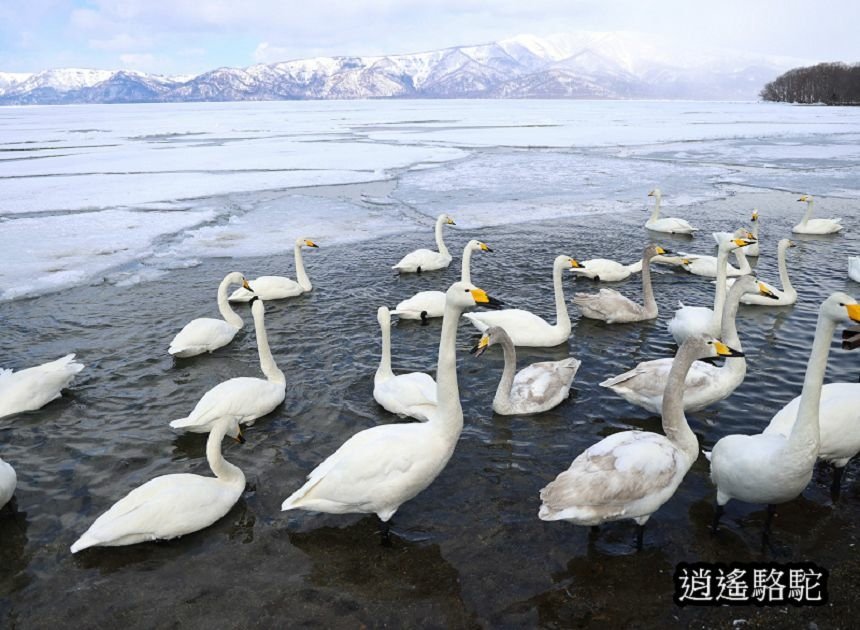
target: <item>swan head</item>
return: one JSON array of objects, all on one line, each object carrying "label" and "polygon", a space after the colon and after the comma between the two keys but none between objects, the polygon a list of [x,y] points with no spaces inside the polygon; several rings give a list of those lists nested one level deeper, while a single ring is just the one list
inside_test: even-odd
[{"label": "swan head", "polygon": [[569,256],[565,255],[560,255],[555,258],[554,263],[554,268],[558,268],[562,269],[567,268],[583,268],[583,265],[574,259]]},{"label": "swan head", "polygon": [[645,247],[642,256],[643,260],[652,258],[658,255],[673,255],[673,252],[655,244],[652,244]]},{"label": "swan head", "polygon": [[388,306],[382,306],[378,308],[377,316],[377,320],[380,326],[390,325],[390,312]]},{"label": "swan head", "polygon": [[758,241],[754,238],[750,238],[751,234],[745,237],[735,237],[730,239],[726,239],[720,242],[719,249],[721,251],[732,251],[752,244]]},{"label": "swan head", "polygon": [[753,222],[759,221],[758,220],[759,217],[757,209],[754,209],[752,213],[751,220]]},{"label": "swan head", "polygon": [[745,357],[744,353],[730,347],[718,339],[707,335],[694,335],[686,339],[679,350],[679,353],[688,349],[692,349],[696,358],[700,359],[715,358]]},{"label": "swan head", "polygon": [[476,357],[480,356],[490,346],[498,343],[507,344],[512,343],[508,334],[503,328],[497,326],[493,326],[485,330],[483,334],[475,346],[470,350]]},{"label": "swan head", "polygon": [[856,322],[860,323],[860,304],[853,298],[847,294],[842,292],[835,292],[823,302],[820,309],[821,314],[824,315],[837,322]]},{"label": "swan head", "polygon": [[226,436],[230,437],[240,444],[244,444],[246,440],[245,439],[240,425],[237,418],[234,416],[225,416],[219,421],[226,424],[225,433]]},{"label": "swan head", "polygon": [[733,286],[733,290],[736,285],[741,294],[753,294],[757,293],[760,295],[771,299],[778,300],[780,297],[773,293],[767,286],[752,275],[745,275],[738,278]]},{"label": "swan head", "polygon": [[658,188],[653,188],[648,194],[649,197],[654,197],[658,198],[658,199],[662,197],[662,193],[660,189]]},{"label": "swan head", "polygon": [[456,282],[446,291],[446,305],[451,305],[461,310],[478,306],[482,306],[493,309],[499,309],[504,304],[500,300],[491,297],[483,290],[470,283]]},{"label": "swan head", "polygon": [[296,245],[309,247],[312,248],[317,248],[319,247],[315,242],[310,239],[304,238],[298,238],[296,241]]},{"label": "swan head", "polygon": [[440,214],[437,220],[444,224],[451,225],[456,225],[455,220],[451,216],[446,213]]},{"label": "swan head", "polygon": [[796,243],[787,238],[784,238],[779,241],[778,246],[778,250],[781,251],[790,248],[796,247],[797,245]]},{"label": "swan head", "polygon": [[812,195],[804,194],[797,199],[798,202],[803,202],[812,203],[813,199]]},{"label": "swan head", "polygon": [[487,244],[477,240],[469,240],[468,247],[471,251],[494,252]]},{"label": "swan head", "polygon": [[231,284],[239,284],[245,289],[253,292],[253,290],[244,276],[241,272],[232,272],[224,278]]}]

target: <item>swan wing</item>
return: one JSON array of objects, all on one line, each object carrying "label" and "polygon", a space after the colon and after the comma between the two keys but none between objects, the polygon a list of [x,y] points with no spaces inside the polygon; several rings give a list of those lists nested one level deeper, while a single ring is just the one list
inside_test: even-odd
[{"label": "swan wing", "polygon": [[543,335],[552,332],[553,328],[548,322],[531,312],[519,309],[507,309],[495,311],[464,313],[464,317],[469,320],[481,333],[491,326],[499,326],[505,329],[515,345],[527,345],[532,342],[534,337]]},{"label": "swan wing", "polygon": [[15,372],[8,370],[0,370],[0,417],[24,411],[29,411],[38,409],[61,395],[62,389],[67,388],[74,378],[85,366],[75,360],[75,354],[69,354],[54,361]]},{"label": "swan wing", "polygon": [[600,319],[611,323],[615,321],[628,321],[641,318],[645,307],[636,303],[617,291],[604,288],[598,294],[576,293],[572,300],[575,305],[579,307],[584,316],[594,319]]},{"label": "swan wing", "polygon": [[243,288],[239,288],[232,293],[228,299],[233,302],[246,302],[256,295],[264,300],[269,300],[282,299],[299,295],[306,291],[295,281],[289,278],[280,276],[263,276],[249,282],[249,286],[253,289],[253,293]]},{"label": "swan wing", "polygon": [[401,301],[390,314],[401,316],[412,315],[419,317],[422,312],[426,313],[426,317],[440,317],[444,314],[445,300],[445,294],[440,291],[422,291],[405,300]]},{"label": "swan wing", "polygon": [[239,377],[222,382],[206,392],[198,402],[189,416],[171,421],[169,426],[193,432],[208,432],[216,420],[223,417],[236,417],[240,423],[248,424],[269,413],[285,399],[285,385],[257,378],[247,377]]},{"label": "swan wing", "polygon": [[565,398],[569,391],[570,387],[581,364],[579,360],[571,358],[559,361],[541,362],[530,365],[518,372],[515,376],[511,388],[510,396],[513,401],[526,401],[536,403],[544,403],[556,397],[561,392]]},{"label": "swan wing", "polygon": [[171,341],[168,351],[171,355],[191,356],[205,352],[210,352],[226,345],[232,341],[239,329],[221,319],[207,318],[198,318],[189,322]]},{"label": "swan wing", "polygon": [[404,256],[392,269],[400,271],[411,272],[416,272],[419,268],[423,270],[433,270],[447,267],[451,260],[451,256],[446,256],[437,251],[426,249],[418,249]]},{"label": "swan wing", "polygon": [[[660,413],[663,396],[668,378],[674,359],[670,357],[642,362],[630,370],[601,382],[600,386],[609,388],[630,402],[643,407],[655,413]],[[688,372],[685,380],[684,401],[698,399],[700,394],[715,385],[721,373],[720,368],[702,361],[695,361]]]}]

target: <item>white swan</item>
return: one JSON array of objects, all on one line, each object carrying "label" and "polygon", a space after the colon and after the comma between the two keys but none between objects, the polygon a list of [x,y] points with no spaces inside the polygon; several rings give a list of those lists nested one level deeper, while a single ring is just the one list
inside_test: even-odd
[{"label": "white swan", "polygon": [[754,257],[758,257],[760,253],[759,234],[759,215],[757,209],[754,209],[751,218],[751,227],[750,231],[755,242],[746,248],[745,248],[744,252],[746,256]]},{"label": "white swan", "polygon": [[438,409],[425,423],[392,424],[376,426],[356,433],[309,474],[306,483],[283,502],[282,510],[300,509],[338,514],[349,513],[374,513],[386,523],[401,505],[428,487],[444,468],[453,453],[463,427],[463,415],[459,394],[456,363],[456,341],[458,322],[463,310],[477,305],[496,306],[498,302],[473,285],[459,282],[452,285],[446,293],[446,311],[443,318],[437,366]]},{"label": "white swan", "polygon": [[[769,297],[755,294],[745,294],[741,299],[742,303],[751,305],[770,306],[785,306],[795,304],[797,300],[797,292],[792,285],[789,277],[786,260],[786,253],[788,248],[795,247],[794,243],[788,239],[781,239],[778,244],[778,265],[779,273],[782,289],[778,289],[767,283],[763,283],[768,290],[776,296],[775,300]],[[730,279],[726,282],[730,288],[734,282],[734,279]]]},{"label": "white swan", "polygon": [[729,252],[739,247],[749,245],[752,241],[745,239],[738,238],[720,242],[718,254],[718,268],[714,304],[713,308],[686,306],[679,301],[679,308],[668,324],[667,329],[679,345],[689,336],[703,334],[718,335],[720,331],[722,314],[727,290],[726,283],[726,263]]},{"label": "white swan", "polygon": [[213,424],[222,417],[236,418],[242,424],[252,425],[255,420],[270,413],[284,400],[286,383],[284,374],[276,365],[269,346],[264,320],[265,308],[264,303],[258,296],[251,299],[251,308],[255,325],[256,338],[261,369],[266,378],[241,377],[233,378],[218,384],[204,394],[189,416],[171,421],[171,427],[197,433],[203,433],[211,431]]},{"label": "white swan", "polygon": [[[430,318],[443,317],[445,305],[445,291],[422,291],[399,303],[391,313],[403,319],[420,319],[424,323]],[[464,249],[461,267],[461,282],[471,283],[470,264],[472,252],[493,252],[491,248],[484,243],[476,240],[470,240]]]},{"label": "white swan", "polygon": [[[682,252],[678,255],[686,257],[687,261],[682,264],[685,270],[695,275],[706,277],[715,278],[718,272],[718,257],[707,255],[701,255]],[[730,277],[737,277],[752,273],[752,269],[745,255],[745,248],[739,248],[732,251],[738,263],[737,268],[726,262],[726,275]],[[741,228],[732,233],[726,232],[716,232],[711,233],[718,246],[721,242],[738,238],[745,238],[751,241],[750,247],[756,243],[751,232]]]},{"label": "white swan", "polygon": [[860,255],[855,257],[849,257],[848,271],[848,275],[850,279],[856,282],[860,282]]},{"label": "white swan", "polygon": [[807,209],[800,222],[792,228],[793,233],[806,234],[829,234],[838,232],[842,229],[841,218],[831,219],[812,219],[813,205],[814,201],[812,195],[802,195],[797,201],[807,203]]},{"label": "white swan", "polygon": [[301,251],[303,246],[314,248],[319,248],[311,239],[299,238],[295,241],[294,254],[297,281],[281,276],[262,276],[248,282],[250,289],[244,287],[236,290],[229,297],[230,302],[249,302],[255,295],[264,300],[277,300],[297,296],[312,290],[312,284],[305,270]]},{"label": "white swan", "polygon": [[[697,411],[729,396],[743,381],[746,371],[746,358],[731,361],[727,361],[720,367],[701,361],[694,362],[686,377],[684,395],[684,411]],[[608,388],[629,402],[657,414],[661,408],[666,383],[674,358],[664,358],[641,362],[633,369],[614,377],[604,380],[600,385]],[[733,348],[743,351],[736,325],[736,316],[742,296],[753,293],[772,296],[769,290],[751,276],[745,276],[738,280],[729,292],[724,305],[720,338]]]},{"label": "white swan", "polygon": [[443,225],[456,225],[452,217],[443,213],[438,216],[435,226],[435,239],[439,251],[424,249],[415,250],[406,255],[392,268],[400,273],[430,271],[449,267],[452,258],[444,242],[442,233]]},{"label": "white swan", "polygon": [[244,325],[242,318],[229,306],[227,291],[231,284],[240,284],[245,290],[250,290],[250,286],[241,273],[233,272],[226,276],[219,285],[217,295],[217,304],[223,319],[205,318],[197,318],[189,322],[172,340],[168,350],[169,354],[182,358],[191,357],[207,352],[211,352],[230,343],[238,332]]},{"label": "white swan", "polygon": [[567,341],[571,333],[571,324],[563,292],[562,281],[562,269],[577,266],[576,260],[562,254],[553,261],[553,281],[556,306],[556,324],[552,325],[537,315],[521,309],[507,309],[494,312],[466,313],[464,316],[482,333],[491,326],[498,326],[504,328],[516,346],[547,347],[555,346]]},{"label": "white swan", "polygon": [[10,369],[0,369],[0,418],[21,412],[37,410],[49,402],[61,396],[61,390],[69,386],[74,378],[85,366],[75,361],[75,354],[69,354],[57,360],[15,372]]},{"label": "white swan", "polygon": [[504,370],[495,394],[492,407],[495,412],[501,415],[522,415],[539,413],[554,408],[569,396],[571,384],[582,362],[572,357],[563,360],[534,363],[516,373],[517,360],[515,346],[506,332],[501,327],[490,327],[484,333],[476,346],[472,350],[476,357],[481,355],[489,346],[497,344],[502,346],[504,358]]},{"label": "white swan", "polygon": [[417,372],[394,375],[391,366],[391,348],[390,315],[389,309],[383,306],[379,308],[377,317],[382,336],[382,349],[379,367],[375,374],[373,396],[376,401],[389,412],[402,416],[407,416],[420,420],[427,420],[437,407],[437,388],[435,380],[428,374]]},{"label": "white swan", "polygon": [[691,234],[697,230],[685,220],[676,218],[659,218],[660,208],[660,203],[662,198],[662,194],[660,188],[655,188],[647,195],[655,197],[655,206],[649,219],[645,225],[646,228],[653,231],[676,234]]},{"label": "white swan", "polygon": [[226,434],[244,443],[236,418],[225,417],[214,425],[207,441],[206,456],[215,478],[193,474],[170,474],[156,477],[133,490],[100,516],[71,547],[72,554],[93,546],[122,546],[149,541],[175,538],[207,527],[226,515],[241,496],[245,488],[245,477],[241,469],[225,460],[221,451],[221,442]]},{"label": "white swan", "polygon": [[[717,508],[713,524],[716,530],[724,505],[731,499],[771,506],[791,500],[798,496],[809,483],[820,446],[819,415],[823,380],[834,330],[838,322],[860,321],[860,305],[851,297],[843,293],[834,293],[823,302],[820,308],[815,334],[793,428],[788,436],[775,432],[746,435],[737,434],[724,437],[715,444],[710,454],[705,453],[711,463],[711,478],[717,489]],[[769,506],[767,529],[772,511]]]},{"label": "white swan", "polygon": [[577,266],[570,269],[570,272],[577,276],[581,276],[598,281],[609,282],[616,282],[624,280],[633,274],[642,271],[643,263],[641,259],[631,264],[626,265],[610,259],[604,259],[600,258],[581,261],[577,261]]},{"label": "white swan", "polygon": [[636,303],[617,291],[604,288],[598,294],[576,293],[572,301],[586,318],[602,320],[610,324],[642,321],[656,318],[658,314],[658,308],[654,297],[651,279],[650,262],[654,256],[668,254],[664,249],[656,245],[649,245],[643,250],[642,259],[644,263],[642,270],[642,278],[644,305]]},{"label": "white swan", "polygon": [[653,513],[672,497],[698,455],[698,442],[684,415],[682,399],[686,374],[695,359],[716,356],[738,356],[736,352],[716,339],[696,336],[688,339],[679,349],[668,377],[662,408],[662,424],[665,435],[637,430],[615,433],[588,448],[575,459],[569,468],[539,492],[542,502],[538,518],[547,521],[565,520],[578,525],[595,526],[605,522],[632,518],[638,525],[637,546],[641,548],[643,527]]},{"label": "white swan", "polygon": [[0,457],[0,509],[2,509],[11,499],[15,491],[17,483],[17,478],[14,468]]}]

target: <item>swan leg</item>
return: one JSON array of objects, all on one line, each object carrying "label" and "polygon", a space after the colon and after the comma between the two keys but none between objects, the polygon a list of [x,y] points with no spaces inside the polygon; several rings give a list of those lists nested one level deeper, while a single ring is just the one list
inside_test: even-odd
[{"label": "swan leg", "polygon": [[724,506],[717,503],[715,507],[714,515],[712,523],[711,530],[712,535],[715,535],[719,530],[719,522],[724,512]]},{"label": "swan leg", "polygon": [[636,524],[636,547],[637,551],[641,551],[643,547],[643,538],[645,526],[644,524]]},{"label": "swan leg", "polygon": [[427,311],[425,310],[426,311],[421,311],[420,315],[421,321],[421,326],[425,326],[429,325],[429,321],[427,317]]},{"label": "swan leg", "polygon": [[841,489],[841,482],[844,471],[844,467],[833,466],[833,479],[831,487],[831,498],[834,503],[838,500],[840,495]]}]

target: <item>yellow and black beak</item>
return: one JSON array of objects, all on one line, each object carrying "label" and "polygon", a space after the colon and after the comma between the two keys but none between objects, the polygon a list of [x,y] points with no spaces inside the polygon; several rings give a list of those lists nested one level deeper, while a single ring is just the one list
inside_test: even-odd
[{"label": "yellow and black beak", "polygon": [[801,197],[796,200],[799,202],[803,202],[808,201],[808,197],[806,195],[802,195]]},{"label": "yellow and black beak", "polygon": [[449,218],[447,221],[447,224],[450,225],[456,225],[456,224],[453,218]]},{"label": "yellow and black beak", "polygon": [[497,299],[489,296],[484,290],[477,288],[470,290],[470,292],[476,304],[492,309],[498,309],[502,307],[504,303]]},{"label": "yellow and black beak", "polygon": [[309,240],[305,240],[305,245],[312,248],[318,248],[318,245],[313,242],[314,241]]},{"label": "yellow and black beak", "polygon": [[757,210],[754,210],[752,214],[751,221],[757,221],[759,217]]},{"label": "yellow and black beak", "polygon": [[245,440],[241,426],[239,426],[238,429],[238,433],[236,437],[234,438],[236,442],[240,443],[241,444],[245,444],[246,440]]},{"label": "yellow and black beak", "polygon": [[489,347],[489,335],[484,334],[480,339],[476,345],[469,351],[477,357],[481,356],[485,350]]},{"label": "yellow and black beak", "polygon": [[718,355],[722,357],[745,357],[744,353],[733,349],[721,342],[715,340],[713,343]]},{"label": "yellow and black beak", "polygon": [[848,312],[850,319],[855,322],[860,322],[860,304],[846,304],[845,306]]},{"label": "yellow and black beak", "polygon": [[246,279],[243,279],[242,287],[247,290],[253,292],[253,290]]},{"label": "yellow and black beak", "polygon": [[780,298],[776,295],[761,282],[758,282],[758,289],[760,294],[766,297],[777,300]]},{"label": "yellow and black beak", "polygon": [[654,192],[653,190],[651,191],[646,195],[650,197],[654,196]]},{"label": "yellow and black beak", "polygon": [[665,249],[657,245],[656,250],[656,254],[659,255],[670,255],[674,253],[670,250]]},{"label": "yellow and black beak", "polygon": [[682,258],[681,260],[681,264],[684,265],[689,265],[692,263],[691,259],[687,258]]},{"label": "yellow and black beak", "polygon": [[585,265],[581,263],[574,259],[571,259],[570,264],[571,264],[571,268],[585,268]]},{"label": "yellow and black beak", "polygon": [[483,243],[480,243],[480,249],[485,252],[493,252],[492,248],[490,248],[487,244]]},{"label": "yellow and black beak", "polygon": [[752,244],[756,242],[756,238],[736,238],[738,239],[733,239],[733,243],[739,247],[744,247]]}]

